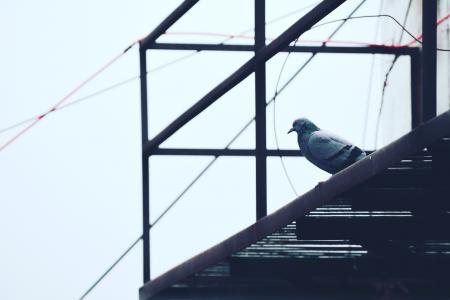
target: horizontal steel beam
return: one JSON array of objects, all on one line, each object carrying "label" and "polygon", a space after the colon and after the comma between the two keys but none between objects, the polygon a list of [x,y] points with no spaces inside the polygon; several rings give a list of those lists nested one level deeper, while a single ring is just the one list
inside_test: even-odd
[{"label": "horizontal steel beam", "polygon": [[[173,155],[174,156],[180,155],[178,156],[255,156],[255,149],[213,149],[175,148],[158,148],[152,151],[151,155],[169,156]],[[295,157],[303,157],[303,154],[298,150],[287,150],[267,149],[264,154],[269,157],[272,156]],[[365,150],[365,152],[369,154],[373,152],[372,150]]]},{"label": "horizontal steel beam", "polygon": [[141,47],[145,48],[150,46],[163,34],[178,20],[198,2],[198,0],[185,0],[168,16],[149,34],[144,38],[140,41]]},{"label": "horizontal steel beam", "polygon": [[277,38],[268,45],[264,47],[232,74],[208,93],[196,103],[177,118],[145,145],[143,151],[144,155],[149,155],[151,151],[155,149],[183,126],[207,108],[219,98],[245,79],[255,70],[255,66],[268,60],[277,53],[285,48],[296,38],[305,32],[339,6],[347,0],[324,0],[290,27]]},{"label": "horizontal steel beam", "polygon": [[[256,153],[254,149],[200,149],[162,148],[158,148],[153,150],[151,155],[170,155],[203,156],[255,156]],[[299,150],[278,150],[272,149],[265,151],[266,156],[290,156],[299,157],[303,156]]]},{"label": "horizontal steel beam", "polygon": [[156,43],[147,48],[150,50],[182,50],[205,51],[238,51],[253,52],[255,48],[253,45],[246,45],[224,44],[203,44],[193,43],[189,44],[185,43]]},{"label": "horizontal steel beam", "polygon": [[[346,54],[344,53],[353,54],[381,54],[404,55],[413,55],[419,52],[419,48],[415,47],[399,47],[377,46],[300,46],[289,46],[281,50],[280,52],[309,53],[339,53]],[[255,51],[255,47],[251,45],[221,44],[201,44],[193,43],[195,44],[181,43],[154,43],[146,49],[157,50],[181,50],[204,51],[239,51],[250,52]]]}]

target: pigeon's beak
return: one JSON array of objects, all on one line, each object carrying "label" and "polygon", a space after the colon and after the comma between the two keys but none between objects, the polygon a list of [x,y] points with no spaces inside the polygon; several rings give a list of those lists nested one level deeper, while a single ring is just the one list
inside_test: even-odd
[{"label": "pigeon's beak", "polygon": [[288,134],[296,130],[294,129],[296,128],[291,128],[287,133]]}]

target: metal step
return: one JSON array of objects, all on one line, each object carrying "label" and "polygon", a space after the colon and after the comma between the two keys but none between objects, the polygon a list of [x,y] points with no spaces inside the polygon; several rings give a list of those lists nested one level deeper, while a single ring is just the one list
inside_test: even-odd
[{"label": "metal step", "polygon": [[407,211],[389,212],[346,212],[328,211],[323,214],[315,212],[297,221],[297,235],[299,239],[337,239],[360,240],[401,240],[450,239],[450,215],[446,214],[439,217],[435,216],[428,218],[422,216],[418,217]]},{"label": "metal step", "polygon": [[449,199],[450,191],[450,186],[446,186],[438,190],[430,188],[406,187],[385,187],[375,188],[371,187],[355,189],[343,195],[336,199],[337,203],[346,204],[354,211],[417,211],[429,209],[432,207],[442,210],[446,210],[450,209],[450,203]]}]

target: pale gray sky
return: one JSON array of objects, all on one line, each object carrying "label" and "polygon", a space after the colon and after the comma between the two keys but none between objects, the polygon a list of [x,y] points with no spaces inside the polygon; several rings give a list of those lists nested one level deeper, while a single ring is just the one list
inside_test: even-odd
[{"label": "pale gray sky", "polygon": [[[141,233],[140,103],[139,82],[136,80],[124,86],[48,116],[31,130],[0,153],[0,285],[3,299],[77,299],[98,277]],[[181,1],[107,1],[3,0],[0,4],[0,32],[2,36],[0,118],[0,129],[44,112],[79,83],[136,39],[147,34]],[[152,231],[152,274],[156,276],[253,222],[255,213],[254,162],[253,158],[221,158]],[[307,116],[322,127],[334,131],[361,146],[371,55],[319,55],[277,100],[276,127],[281,148],[297,149],[296,138],[285,134],[296,117]],[[150,136],[155,134],[250,57],[251,53],[209,53],[203,52],[165,69],[149,74]],[[224,147],[229,140],[253,115],[253,77],[251,76],[168,140],[163,146],[180,147]],[[236,34],[253,27],[253,0],[203,0],[169,31],[175,32],[190,31]],[[151,215],[154,219],[212,158],[208,157],[151,157]],[[86,299],[137,299],[142,277],[142,246],[140,243]],[[109,69],[73,97],[69,102],[125,79],[138,75],[138,54],[136,46]],[[273,211],[294,198],[281,168],[279,158],[269,158],[268,163],[269,210]],[[303,192],[329,176],[300,158],[287,158],[285,163],[298,191]],[[336,36],[335,40],[374,41],[376,19],[352,21]],[[267,21],[317,1],[267,0]],[[376,61],[370,116],[373,124],[382,80],[381,71],[388,67],[389,57],[379,56]],[[286,54],[279,54],[267,63],[267,96],[272,96],[281,65]],[[150,51],[148,57],[149,70],[186,53],[174,51]],[[302,12],[267,27],[267,36],[275,37],[300,17]],[[224,38],[172,35],[163,37],[160,41],[219,42]],[[310,54],[291,54],[281,81],[286,80]],[[337,24],[310,31],[303,37],[307,40],[323,40]],[[350,0],[326,19],[343,18],[361,0]],[[233,146],[243,148],[254,147],[252,126]],[[379,0],[367,0],[358,15],[378,13]],[[268,147],[274,148],[272,105],[268,109]],[[0,143],[4,143],[22,128],[0,134]],[[235,43],[249,43],[249,40],[236,40]],[[373,135],[373,127],[369,125],[369,135]]]}]

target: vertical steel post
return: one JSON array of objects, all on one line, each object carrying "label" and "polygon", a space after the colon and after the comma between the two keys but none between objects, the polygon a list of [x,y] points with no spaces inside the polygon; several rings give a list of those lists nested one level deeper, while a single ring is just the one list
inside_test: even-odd
[{"label": "vertical steel post", "polygon": [[437,37],[436,27],[437,11],[437,0],[422,0],[422,30],[423,34],[422,57],[422,97],[424,106],[423,107],[423,121],[426,121],[436,116],[436,107],[437,109],[436,100],[437,100],[436,93],[436,88],[437,64],[436,59]]},{"label": "vertical steel post", "polygon": [[[142,225],[143,257],[143,278],[144,284],[150,280],[150,237],[149,226],[150,222],[149,211],[149,157],[142,150],[142,201],[143,221]],[[148,141],[148,113],[147,90],[147,77],[146,54],[146,49],[141,42],[139,51],[140,57],[140,80],[141,102],[141,119],[142,141],[143,147]]]},{"label": "vertical steel post", "polygon": [[199,0],[185,0],[148,35],[140,41],[140,46],[139,50],[140,58],[140,80],[141,102],[141,117],[142,139],[142,200],[143,222],[142,226],[143,254],[143,277],[144,283],[150,281],[150,226],[149,177],[149,158],[150,154],[148,151],[144,151],[144,146],[149,142],[148,137],[148,113],[147,90],[147,77],[146,54],[146,50],[150,46],[171,26],[193,7]]},{"label": "vertical steel post", "polygon": [[[259,219],[267,215],[267,171],[266,142],[266,72],[265,63],[263,60],[261,63],[257,63],[255,67],[255,123],[256,151],[255,155],[256,169],[256,218]],[[255,53],[257,52],[265,46],[265,0],[255,0]]]},{"label": "vertical steel post", "polygon": [[415,128],[420,125],[423,121],[422,117],[423,115],[423,106],[421,86],[421,56],[419,51],[414,51],[410,56],[410,73],[411,103],[411,128]]}]

